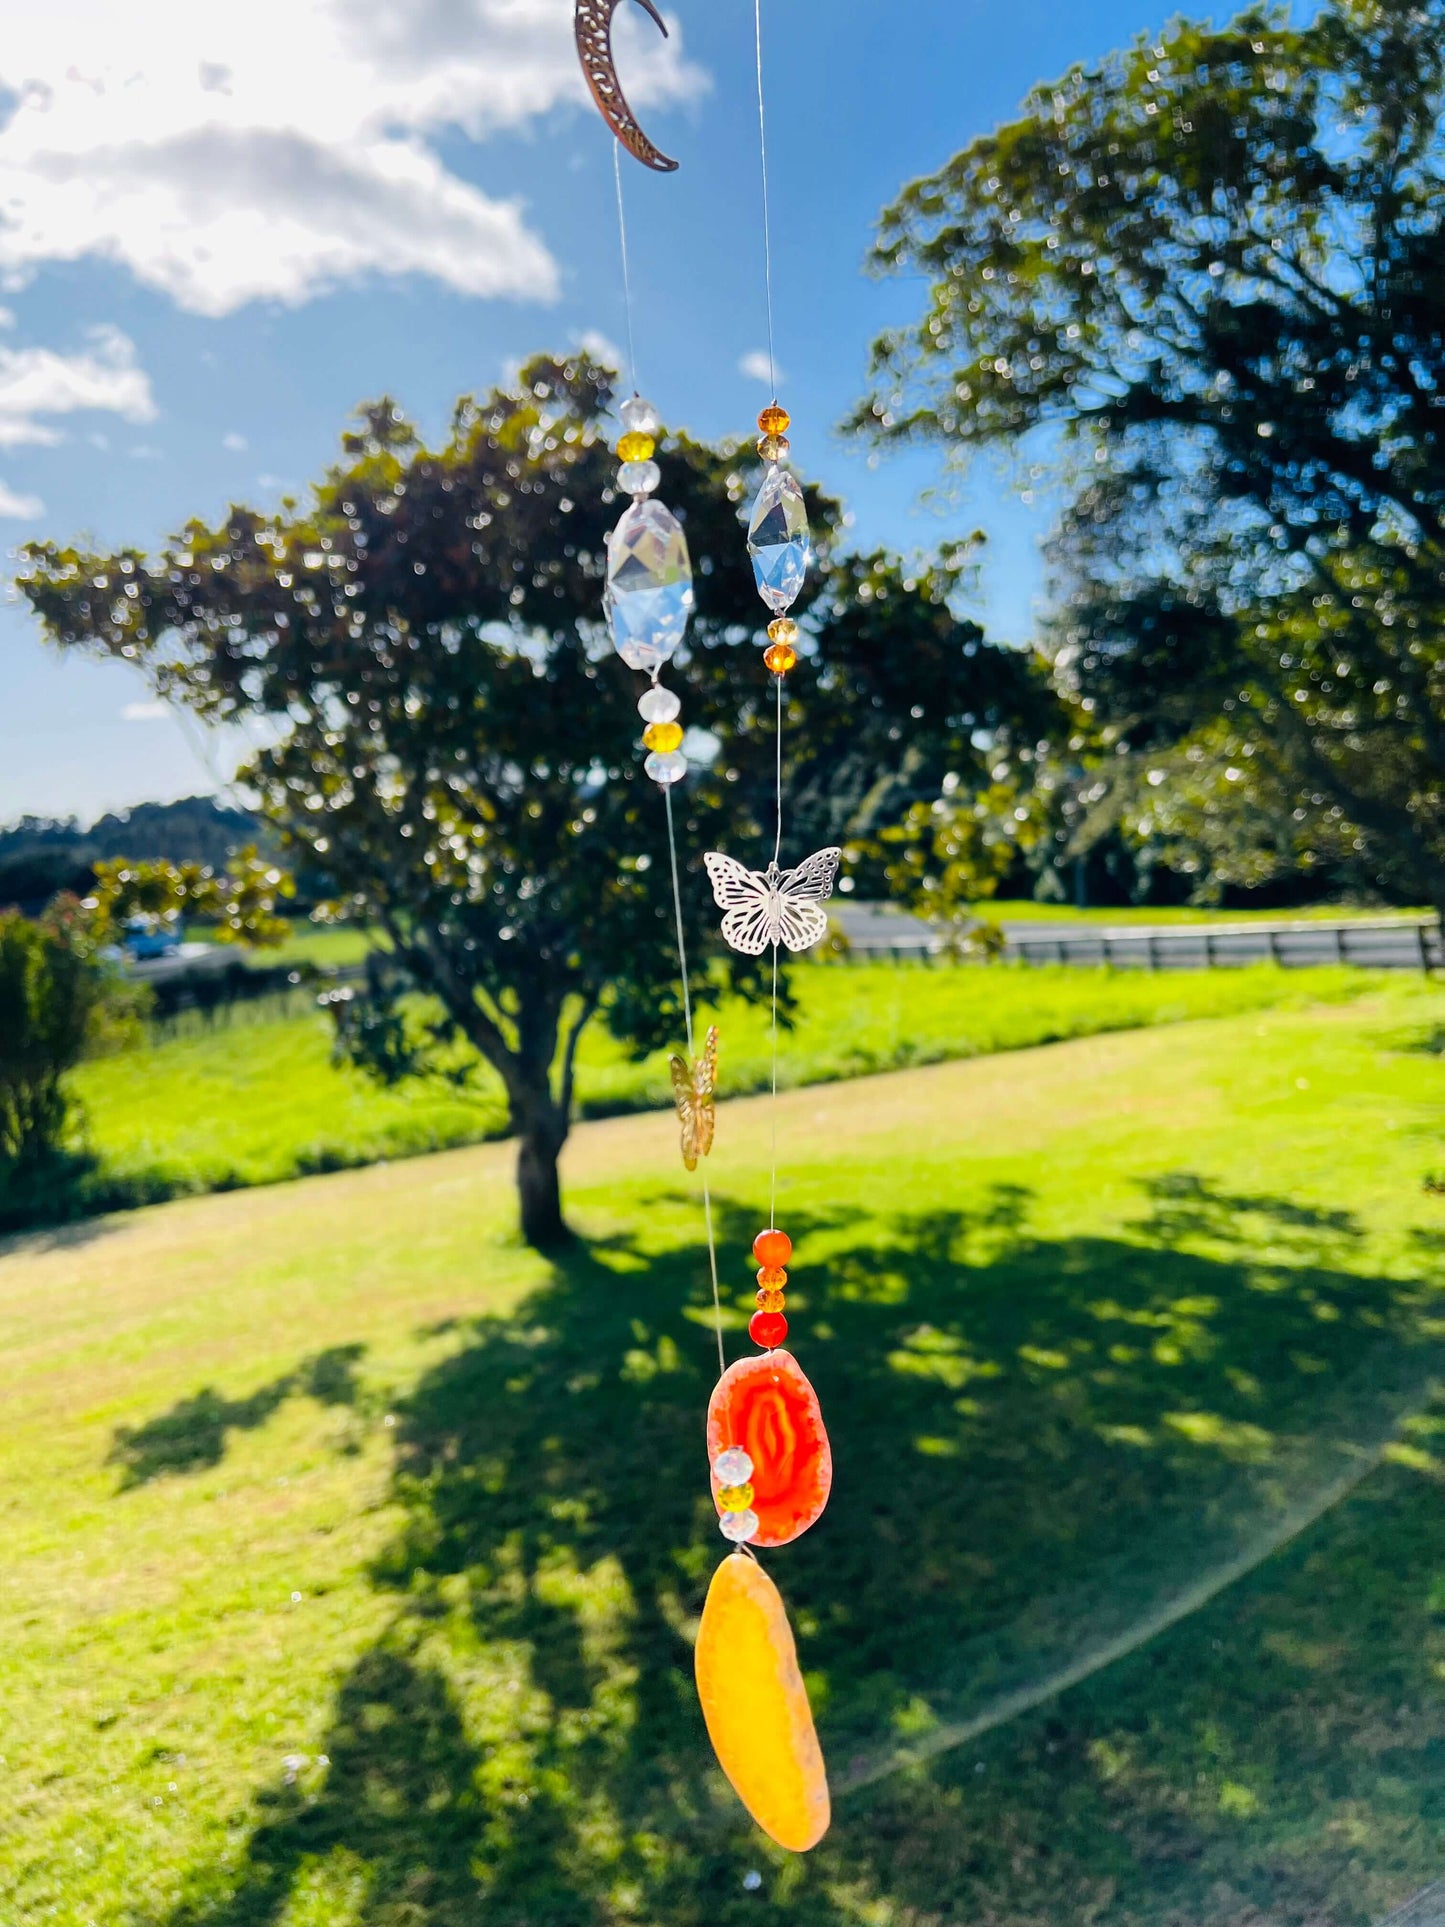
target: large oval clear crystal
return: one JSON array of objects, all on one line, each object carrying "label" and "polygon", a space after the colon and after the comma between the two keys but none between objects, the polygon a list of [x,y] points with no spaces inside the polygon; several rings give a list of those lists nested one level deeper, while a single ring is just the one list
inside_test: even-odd
[{"label": "large oval clear crystal", "polygon": [[756,500],[747,536],[758,590],[764,601],[778,614],[788,609],[801,591],[811,556],[811,544],[802,489],[791,470],[776,464],[769,469]]},{"label": "large oval clear crystal", "polygon": [[684,635],[694,599],[690,561],[682,526],[663,504],[651,497],[633,501],[609,536],[605,607],[614,645],[626,664],[637,670],[653,671],[671,657]]}]

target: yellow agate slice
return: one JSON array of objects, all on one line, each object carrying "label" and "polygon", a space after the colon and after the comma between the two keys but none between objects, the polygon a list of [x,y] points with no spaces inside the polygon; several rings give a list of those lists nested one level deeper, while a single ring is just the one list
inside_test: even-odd
[{"label": "yellow agate slice", "polygon": [[811,1849],[826,1832],[831,1816],[825,1767],[783,1602],[775,1585],[756,1559],[734,1552],[717,1568],[707,1595],[695,1652],[696,1681],[708,1732],[721,1767],[753,1819],[778,1844],[797,1853]]}]

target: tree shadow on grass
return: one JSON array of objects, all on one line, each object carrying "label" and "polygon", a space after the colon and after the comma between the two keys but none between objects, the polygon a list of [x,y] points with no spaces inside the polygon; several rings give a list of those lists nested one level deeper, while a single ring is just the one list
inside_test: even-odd
[{"label": "tree shadow on grass", "polygon": [[230,1432],[255,1429],[265,1423],[289,1396],[305,1395],[325,1405],[356,1405],[362,1395],[355,1368],[367,1348],[360,1343],[331,1346],[243,1398],[228,1398],[210,1386],[176,1403],[170,1410],[139,1426],[117,1428],[107,1462],[122,1468],[118,1490],[125,1492],[163,1475],[201,1471],[221,1463]]},{"label": "tree shadow on grass", "polygon": [[[1355,1921],[1318,1911],[1319,1893],[1358,1866],[1321,1831],[1314,1861],[1286,1831],[1249,1841],[1239,1901],[1210,1911],[1229,1824],[1251,1812],[1252,1780],[1350,1781],[1349,1798],[1369,1806],[1370,1762],[1351,1774],[1352,1734],[1428,1697],[1431,1664],[1418,1595],[1384,1616],[1374,1581],[1332,1591],[1306,1569],[1278,1624],[1254,1581],[1209,1610],[1246,1616],[1230,1665],[1200,1659],[1197,1621],[1060,1701],[1056,1712],[841,1801],[831,1836],[806,1860],[779,1855],[752,1830],[713,1768],[691,1682],[690,1635],[721,1546],[707,1493],[702,1421],[710,1386],[705,1255],[696,1248],[659,1254],[620,1239],[565,1253],[548,1282],[506,1320],[478,1319],[396,1409],[401,1529],[373,1575],[397,1603],[390,1630],[339,1689],[325,1784],[311,1802],[285,1786],[268,1794],[228,1898],[183,1906],[171,1927],[279,1927],[298,1894],[361,1927],[709,1927],[969,1923]],[[1348,1421],[1426,1375],[1438,1344],[1426,1285],[1341,1270],[1348,1220],[1311,1221],[1284,1200],[1222,1197],[1193,1176],[1169,1181],[1150,1218],[1152,1243],[1031,1238],[1026,1193],[995,1191],[980,1209],[897,1219],[867,1242],[847,1242],[844,1214],[793,1226],[827,1255],[799,1266],[789,1295],[797,1350],[829,1415],[836,1464],[833,1505],[813,1533],[768,1561],[788,1601],[835,1776],[862,1750],[928,1731],[1001,1683],[969,1677],[992,1640],[1006,1667],[1046,1662],[1078,1613],[1125,1613],[1159,1559],[1199,1558],[1279,1497],[1315,1451],[1326,1469],[1350,1449]],[[1289,1244],[1268,1264],[1227,1243],[1243,1209]],[[719,1201],[722,1249],[746,1248],[755,1212]],[[1223,1255],[1173,1248],[1184,1208]],[[1112,1733],[1109,1680],[1121,1679],[1128,1731]],[[1343,1643],[1346,1653],[1274,1665],[1281,1654]],[[1334,1709],[1332,1730],[1298,1710],[1310,1694]],[[1158,1653],[1181,1655],[1155,1679]]]}]

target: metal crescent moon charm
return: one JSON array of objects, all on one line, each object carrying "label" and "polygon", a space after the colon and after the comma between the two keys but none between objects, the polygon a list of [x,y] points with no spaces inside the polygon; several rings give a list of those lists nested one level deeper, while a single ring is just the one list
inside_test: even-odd
[{"label": "metal crescent moon charm", "polygon": [[[585,79],[600,113],[620,143],[641,163],[658,172],[676,171],[679,162],[666,156],[646,136],[629,107],[616,72],[611,42],[612,19],[622,0],[575,0],[574,28],[577,47]],[[666,37],[668,29],[652,0],[638,0]]]}]

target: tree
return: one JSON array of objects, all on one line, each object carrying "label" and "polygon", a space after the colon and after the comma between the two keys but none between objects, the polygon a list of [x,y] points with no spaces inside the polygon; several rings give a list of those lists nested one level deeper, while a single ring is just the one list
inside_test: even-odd
[{"label": "tree", "polygon": [[[269,515],[237,507],[215,528],[194,522],[152,562],[133,550],[105,557],[42,543],[28,549],[20,585],[56,643],[136,662],[159,692],[213,721],[253,715],[275,739],[244,774],[291,850],[331,877],[340,909],[383,933],[392,956],[374,976],[372,1020],[348,1026],[356,1047],[393,1072],[425,1060],[404,1041],[422,991],[436,1013],[427,1043],[471,1046],[502,1078],[517,1139],[522,1231],[539,1247],[565,1236],[556,1163],[570,1123],[578,1039],[595,1013],[639,1049],[679,1037],[682,1026],[663,801],[640,767],[637,677],[610,651],[600,613],[605,535],[621,511],[605,431],[611,374],[583,356],[534,360],[510,387],[458,404],[447,439],[429,449],[388,402],[371,407],[308,502]],[[977,755],[968,737],[1026,678],[948,606],[948,579],[885,557],[826,573],[836,507],[809,490],[810,518],[826,554],[803,615],[814,637],[789,681],[790,758],[799,751],[809,834],[866,813],[862,803],[934,765]],[[761,618],[739,517],[758,477],[738,451],[676,438],[659,450],[663,498],[685,519],[698,593],[688,648],[667,673],[683,697],[683,717],[717,739],[674,797],[684,858],[718,846],[749,856],[772,834],[773,690],[756,645]],[[707,886],[690,873],[683,897],[694,993],[713,983],[761,996],[768,972],[720,947]],[[851,776],[846,799],[831,798],[829,772],[846,744]]]},{"label": "tree", "polygon": [[934,440],[957,452],[1024,439],[1058,465],[1069,495],[1053,553],[1062,609],[1051,641],[1063,686],[1089,709],[1103,739],[1096,798],[1132,799],[1143,824],[1149,789],[1171,791],[1169,830],[1252,877],[1301,861],[1347,863],[1356,876],[1445,907],[1445,140],[1445,7],[1440,0],[1330,0],[1307,26],[1292,27],[1285,9],[1251,10],[1218,31],[1188,21],[1032,93],[1017,120],[969,147],[885,212],[876,258],[882,268],[924,272],[932,283],[926,316],[875,345],[875,385],[854,423],[877,438]]}]

